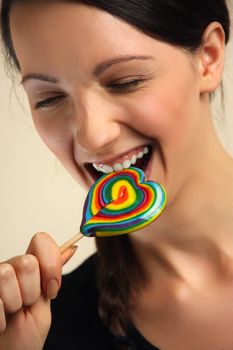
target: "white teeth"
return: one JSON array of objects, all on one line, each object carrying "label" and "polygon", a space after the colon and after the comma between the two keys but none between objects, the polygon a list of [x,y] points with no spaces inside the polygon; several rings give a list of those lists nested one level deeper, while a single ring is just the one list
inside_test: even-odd
[{"label": "white teeth", "polygon": [[98,171],[100,171],[107,174],[113,172],[113,171],[118,172],[116,171],[121,171],[128,168],[136,163],[137,159],[139,159],[143,158],[143,156],[149,153],[149,149],[150,148],[146,147],[144,149],[137,154],[132,155],[131,159],[127,159],[122,162],[124,163],[117,163],[112,166],[110,166],[106,164],[102,165],[104,164],[99,165],[95,163],[93,163],[93,167]]},{"label": "white teeth", "polygon": [[102,170],[104,173],[109,173],[113,172],[113,168],[107,165],[103,165]]},{"label": "white teeth", "polygon": [[134,165],[136,163],[137,157],[136,155],[133,155],[131,159],[131,164]]},{"label": "white teeth", "polygon": [[123,168],[122,164],[118,163],[116,164],[114,164],[113,169],[115,171],[122,171],[123,169]]},{"label": "white teeth", "polygon": [[137,155],[137,158],[140,159],[143,157],[144,153],[143,152],[139,152]]},{"label": "white teeth", "polygon": [[123,163],[123,168],[126,169],[130,167],[131,166],[131,162],[129,160],[125,160]]},{"label": "white teeth", "polygon": [[98,171],[101,171],[102,170],[97,164],[93,163],[92,162],[93,167]]}]

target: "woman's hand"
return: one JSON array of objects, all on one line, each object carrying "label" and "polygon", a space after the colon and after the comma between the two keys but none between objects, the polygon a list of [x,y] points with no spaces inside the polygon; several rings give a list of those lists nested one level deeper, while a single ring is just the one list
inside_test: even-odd
[{"label": "woman's hand", "polygon": [[5,262],[0,264],[0,350],[42,350],[51,323],[50,300],[56,297],[61,284],[61,279],[62,265],[67,262],[74,253],[76,249],[75,247],[70,248],[61,255],[58,246],[48,234],[42,233],[38,233],[32,239],[25,255],[15,257]]}]

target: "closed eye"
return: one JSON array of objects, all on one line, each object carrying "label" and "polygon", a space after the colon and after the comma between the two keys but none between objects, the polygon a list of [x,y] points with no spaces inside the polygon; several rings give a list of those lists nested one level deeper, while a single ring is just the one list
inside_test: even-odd
[{"label": "closed eye", "polygon": [[34,109],[47,109],[56,105],[67,96],[63,95],[57,95],[37,102],[35,105]]},{"label": "closed eye", "polygon": [[143,83],[147,79],[140,78],[141,79],[137,78],[138,79],[134,79],[125,81],[114,82],[107,84],[107,89],[113,92],[119,93],[124,92],[129,92],[133,91]]}]

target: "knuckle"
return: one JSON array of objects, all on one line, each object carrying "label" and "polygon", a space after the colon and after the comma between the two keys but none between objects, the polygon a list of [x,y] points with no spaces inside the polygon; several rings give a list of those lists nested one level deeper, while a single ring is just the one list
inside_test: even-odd
[{"label": "knuckle", "polygon": [[19,258],[20,260],[19,266],[19,270],[20,272],[24,272],[29,273],[34,271],[38,269],[39,268],[39,264],[37,259],[34,255],[30,254],[25,254]]},{"label": "knuckle", "polygon": [[14,301],[14,304],[13,302],[11,303],[8,302],[5,306],[7,314],[13,314],[20,310],[22,308],[22,304],[21,300],[18,299]]},{"label": "knuckle", "polygon": [[15,273],[13,268],[11,264],[6,263],[2,263],[0,266],[0,278],[1,282],[8,281],[15,276]]},{"label": "knuckle", "polygon": [[33,236],[32,240],[36,241],[39,240],[43,239],[48,238],[50,237],[48,233],[44,232],[38,232]]},{"label": "knuckle", "polygon": [[32,238],[30,242],[29,246],[27,250],[27,253],[31,253],[35,255],[36,255],[42,251],[44,244],[45,246],[50,242],[51,244],[51,238],[49,234],[44,232],[37,232]]}]

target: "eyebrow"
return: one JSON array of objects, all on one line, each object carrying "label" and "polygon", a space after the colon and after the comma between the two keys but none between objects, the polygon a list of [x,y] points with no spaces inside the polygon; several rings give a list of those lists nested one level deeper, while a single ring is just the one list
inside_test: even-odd
[{"label": "eyebrow", "polygon": [[[93,72],[93,75],[97,77],[103,73],[106,70],[112,66],[115,65],[135,60],[149,60],[153,58],[150,56],[146,56],[138,55],[140,56],[134,55],[125,55],[127,56],[122,56],[116,57],[112,59],[104,61],[97,65]],[[57,84],[59,83],[59,80],[55,77],[51,75],[48,75],[40,73],[29,73],[22,77],[21,83],[22,85],[27,81],[32,80],[36,80]]]},{"label": "eyebrow", "polygon": [[54,84],[58,84],[59,80],[56,77],[49,75],[38,73],[30,73],[22,77],[21,84],[24,84],[26,81],[31,80],[38,80],[46,82],[49,82]]},{"label": "eyebrow", "polygon": [[131,55],[127,55],[125,56],[121,56],[108,60],[105,61],[101,63],[95,68],[93,72],[94,76],[98,76],[100,75],[106,70],[112,66],[118,64],[135,60],[149,60],[153,58],[150,56],[143,56]]}]

